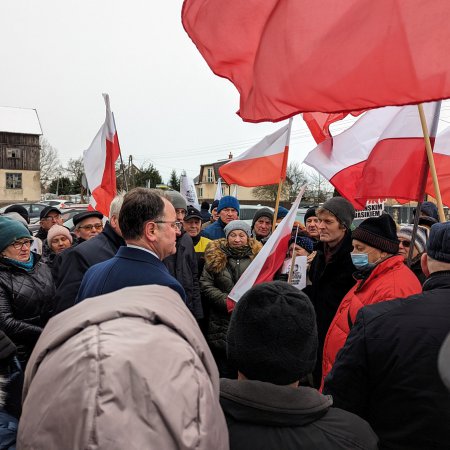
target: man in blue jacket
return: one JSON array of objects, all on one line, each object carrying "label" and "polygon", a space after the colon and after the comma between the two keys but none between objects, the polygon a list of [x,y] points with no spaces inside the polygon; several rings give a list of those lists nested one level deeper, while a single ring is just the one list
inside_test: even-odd
[{"label": "man in blue jacket", "polygon": [[211,240],[225,238],[225,234],[224,229],[227,224],[234,220],[237,220],[239,217],[239,213],[240,207],[239,202],[236,197],[230,196],[225,196],[220,199],[217,209],[219,216],[218,220],[213,223],[213,224],[202,230],[201,235]]},{"label": "man in blue jacket", "polygon": [[122,289],[124,287],[155,284],[169,287],[178,293],[185,302],[185,292],[180,284],[169,272],[162,260],[175,252],[176,235],[177,225],[175,209],[161,191],[142,188],[136,188],[125,195],[119,218],[119,224],[122,234],[127,246],[120,247],[116,255],[111,259],[91,267],[86,273],[81,284],[77,298],[77,303],[87,298],[93,297]]}]

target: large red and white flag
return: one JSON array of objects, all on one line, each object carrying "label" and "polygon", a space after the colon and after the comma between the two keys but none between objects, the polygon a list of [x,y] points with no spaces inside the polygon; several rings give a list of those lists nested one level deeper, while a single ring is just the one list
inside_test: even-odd
[{"label": "large red and white flag", "polygon": [[104,99],[106,106],[106,118],[104,123],[98,132],[90,146],[83,154],[83,160],[86,178],[91,193],[90,208],[102,212],[105,216],[109,216],[109,210],[111,202],[116,194],[116,182],[115,163],[120,153],[117,133],[110,107],[109,94],[103,94]]},{"label": "large red and white flag", "polygon": [[290,135],[292,123],[292,119],[290,119],[289,124],[283,127],[272,134],[265,137],[259,142],[236,158],[233,158],[229,163],[222,165],[219,169],[220,175],[228,185],[235,184],[246,187],[276,184],[285,179]]},{"label": "large red and white flag", "polygon": [[[434,158],[441,196],[444,204],[450,206],[450,127],[448,127],[440,133],[439,133],[435,140],[433,156]],[[431,176],[429,174],[426,187],[426,192],[435,198],[436,196]]]},{"label": "large red and white flag", "polygon": [[[385,107],[367,112],[347,130],[321,143],[307,155],[304,163],[316,169],[347,199],[358,209],[365,207],[367,200],[385,198],[393,198],[401,201],[418,200],[423,193],[421,183],[423,179],[423,171],[427,170],[425,145],[417,106],[406,106],[404,107]],[[441,102],[423,104],[431,137],[435,137]]]},{"label": "large red and white flag", "polygon": [[238,113],[245,121],[253,122],[282,120],[302,112],[330,112],[355,111],[383,106],[412,104],[450,97],[450,28],[447,21],[450,16],[450,2],[446,0],[337,0],[324,2],[304,0],[184,0],[182,18],[184,28],[215,75],[229,79],[240,93],[240,109]]},{"label": "large red and white flag", "polygon": [[273,280],[274,275],[280,268],[285,260],[288,247],[288,243],[292,234],[292,230],[300,202],[306,187],[304,185],[301,189],[295,202],[293,203],[289,212],[277,227],[272,235],[232,289],[227,298],[227,308],[230,313],[233,310],[235,303],[239,301],[242,296],[246,292],[254,285]]}]

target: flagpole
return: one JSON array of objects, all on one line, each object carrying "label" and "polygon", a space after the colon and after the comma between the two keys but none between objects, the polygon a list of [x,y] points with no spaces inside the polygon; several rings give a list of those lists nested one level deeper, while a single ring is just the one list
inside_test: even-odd
[{"label": "flagpole", "polygon": [[288,154],[290,138],[293,119],[292,116],[289,120],[288,129],[284,154],[283,166],[284,178],[281,178],[278,187],[276,200],[275,205],[274,215],[272,227],[272,233],[274,232],[276,225],[277,213],[279,206],[281,194],[282,186],[286,173]]},{"label": "flagpole", "polygon": [[119,139],[119,136],[117,130],[114,113],[112,112],[111,112],[114,124],[114,127],[116,131],[117,137],[117,141],[119,150],[119,154],[121,163],[121,167],[123,178],[124,178],[125,190],[128,191],[128,184],[127,179],[125,175],[124,167],[121,150]]},{"label": "flagpole", "polygon": [[446,222],[441,195],[433,154],[428,129],[424,112],[422,104],[418,104],[418,109],[424,137],[426,149],[430,171],[432,177],[434,190],[435,192],[439,215],[440,221],[443,222]]},{"label": "flagpole", "polygon": [[296,258],[296,250],[295,248],[297,240],[299,228],[299,227],[297,224],[294,242],[293,255],[292,253],[291,264],[288,279],[288,283],[291,284],[292,280],[293,271],[294,267],[294,263]]}]

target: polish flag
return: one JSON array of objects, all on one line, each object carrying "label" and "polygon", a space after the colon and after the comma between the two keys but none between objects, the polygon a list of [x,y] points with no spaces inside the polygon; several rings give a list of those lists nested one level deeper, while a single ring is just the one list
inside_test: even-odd
[{"label": "polish flag", "polygon": [[252,187],[266,185],[277,184],[286,177],[286,168],[287,164],[289,143],[292,119],[290,119],[289,124],[276,131],[276,132],[263,138],[262,140],[238,157],[233,159],[219,168],[219,173],[228,185],[235,184],[246,187]]},{"label": "polish flag", "polygon": [[83,152],[83,161],[85,173],[88,185],[91,192],[91,197],[89,209],[93,209],[102,212],[105,216],[109,216],[109,210],[111,202],[116,194],[116,181],[115,164],[120,152],[117,133],[110,107],[109,94],[103,94],[104,99],[106,106],[106,118],[104,123],[98,132],[89,148]]},{"label": "polish flag", "polygon": [[288,242],[292,234],[292,230],[300,202],[305,190],[306,186],[301,189],[289,212],[277,227],[266,243],[232,289],[227,298],[227,308],[230,313],[233,310],[235,305],[245,293],[254,285],[265,282],[272,281],[275,274],[280,268],[285,260],[288,247]]},{"label": "polish flag", "polygon": [[[450,205],[450,127],[448,127],[440,133],[436,138],[435,142],[433,155],[442,199],[444,204]],[[426,192],[435,198],[436,196],[431,175],[429,175],[427,181]]]},{"label": "polish flag", "polygon": [[[424,170],[428,170],[424,140],[417,105],[402,107],[385,107],[367,112],[347,130],[332,138],[325,140],[309,153],[304,162],[318,171],[348,200],[358,209],[363,209],[368,199],[393,198],[401,201],[418,200],[423,193],[421,183]],[[435,137],[439,116],[440,102],[423,104],[431,137]]]}]

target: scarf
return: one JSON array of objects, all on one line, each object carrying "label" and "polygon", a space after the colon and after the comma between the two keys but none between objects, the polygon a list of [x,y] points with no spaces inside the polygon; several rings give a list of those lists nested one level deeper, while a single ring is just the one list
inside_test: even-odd
[{"label": "scarf", "polygon": [[35,257],[33,252],[30,252],[30,257],[28,261],[24,262],[13,259],[7,257],[3,257],[3,260],[8,264],[15,267],[25,270],[26,272],[30,272],[33,270],[35,263]]},{"label": "scarf", "polygon": [[241,259],[248,256],[252,255],[252,250],[250,246],[248,244],[245,246],[237,248],[233,248],[231,247],[227,244],[222,244],[221,246],[221,250],[228,256],[226,257],[231,257],[237,259]]}]

